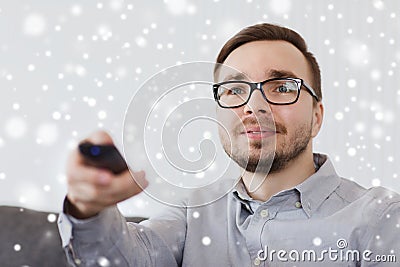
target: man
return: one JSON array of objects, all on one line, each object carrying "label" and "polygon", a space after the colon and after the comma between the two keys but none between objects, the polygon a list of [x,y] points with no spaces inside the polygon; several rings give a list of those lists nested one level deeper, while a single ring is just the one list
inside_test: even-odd
[{"label": "man", "polygon": [[[140,192],[147,184],[144,171],[133,173],[136,183],[129,172],[122,173],[117,177],[106,171],[85,166],[79,153],[75,151],[71,156],[67,167],[68,191],[64,211],[59,220],[59,228],[68,257],[73,264],[84,266],[326,266],[376,266],[384,264],[396,266],[394,257],[399,256],[400,244],[400,195],[381,188],[366,189],[337,175],[331,162],[326,155],[313,154],[312,140],[319,132],[323,118],[323,110],[319,66],[300,35],[290,29],[270,24],[258,24],[244,29],[226,43],[217,58],[217,63],[222,63],[237,71],[228,71],[219,65],[215,69],[214,96],[217,102],[217,116],[221,123],[220,138],[226,153],[244,170],[241,178],[232,191],[211,204],[195,208],[189,208],[191,200],[187,200],[187,207],[166,209],[165,215],[138,224],[127,224],[117,209],[115,204]],[[111,137],[100,131],[89,138],[92,143],[112,143]],[[199,192],[191,197],[197,200],[208,194],[219,194],[217,187],[214,192]]]}]

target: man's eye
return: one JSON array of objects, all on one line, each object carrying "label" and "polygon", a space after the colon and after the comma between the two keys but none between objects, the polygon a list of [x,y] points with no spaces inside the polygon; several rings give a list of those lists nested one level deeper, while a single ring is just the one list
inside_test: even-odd
[{"label": "man's eye", "polygon": [[244,92],[242,88],[241,88],[235,87],[237,88],[231,88],[227,91],[229,91],[228,94],[233,95],[243,94]]},{"label": "man's eye", "polygon": [[276,93],[283,94],[289,94],[297,92],[297,86],[295,84],[289,83],[281,83],[283,84],[278,84],[272,87],[273,91]]},{"label": "man's eye", "polygon": [[275,90],[279,93],[290,93],[291,91],[291,89],[284,85],[282,85],[280,86]]},{"label": "man's eye", "polygon": [[220,91],[220,95],[227,95],[225,96],[232,95],[237,95],[244,94],[245,92],[242,88],[238,87],[232,87],[230,88],[221,88],[222,90]]}]

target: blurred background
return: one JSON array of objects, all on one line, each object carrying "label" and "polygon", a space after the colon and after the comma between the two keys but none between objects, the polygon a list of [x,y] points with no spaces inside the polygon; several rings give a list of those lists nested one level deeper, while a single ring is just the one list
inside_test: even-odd
[{"label": "blurred background", "polygon": [[[315,150],[330,155],[340,175],[354,180],[366,187],[384,186],[400,192],[400,143],[399,139],[400,83],[400,1],[366,0],[327,1],[313,0],[296,1],[284,0],[244,1],[213,0],[199,1],[189,0],[133,1],[114,0],[104,1],[0,1],[0,183],[0,204],[21,206],[46,211],[60,211],[66,191],[65,164],[68,153],[83,138],[95,130],[102,129],[110,132],[121,149],[124,117],[131,98],[146,80],[163,69],[178,64],[195,61],[213,61],[225,41],[243,27],[260,22],[277,23],[291,28],[302,34],[321,66],[326,114],[322,131],[315,140]],[[161,209],[162,205],[142,194],[124,202],[120,206],[125,215],[148,216]]]}]

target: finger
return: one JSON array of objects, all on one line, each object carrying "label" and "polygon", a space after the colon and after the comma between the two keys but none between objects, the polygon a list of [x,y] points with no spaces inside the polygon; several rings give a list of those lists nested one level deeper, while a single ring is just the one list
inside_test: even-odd
[{"label": "finger", "polygon": [[125,187],[121,190],[122,189],[114,190],[118,187],[98,187],[85,183],[80,183],[75,186],[74,189],[69,191],[71,202],[80,204],[90,208],[92,210],[100,208],[99,210],[101,210],[108,206],[114,205],[121,201],[127,199],[132,195],[128,193],[129,189]]},{"label": "finger", "polygon": [[73,203],[80,203],[84,204],[88,206],[100,206],[103,208],[110,205],[118,203],[118,199],[111,195],[109,191],[109,187],[94,186],[88,183],[79,183],[75,185],[73,190],[69,190],[69,194]]},{"label": "finger", "polygon": [[74,169],[70,170],[67,174],[67,178],[69,183],[86,183],[90,184],[94,186],[108,186],[115,177],[109,170],[105,169],[101,169],[93,167],[83,165],[77,165]]},{"label": "finger", "polygon": [[90,142],[94,144],[110,144],[110,145],[114,143],[111,136],[106,132],[104,131],[97,131],[93,133],[85,139],[83,140]]},{"label": "finger", "polygon": [[97,185],[83,179],[82,181],[76,182],[77,181],[71,182],[70,191],[74,201],[79,201],[84,202],[88,205],[102,205],[107,206],[112,205],[138,194],[148,185],[148,181],[145,178],[145,172],[143,171],[133,173],[134,178],[129,171],[126,171],[118,176],[112,176],[111,181],[108,186],[101,185]]},{"label": "finger", "polygon": [[145,171],[133,172],[126,171],[121,174],[115,177],[115,179],[110,184],[108,193],[110,194],[111,198],[115,200],[122,201],[140,193],[148,186],[148,182],[145,177]]},{"label": "finger", "polygon": [[102,169],[86,165],[85,165],[79,152],[76,150],[71,153],[71,154],[68,160],[67,167],[67,175],[69,182],[83,182],[83,181],[98,185],[108,185],[113,178],[114,175],[107,169]]},{"label": "finger", "polygon": [[140,171],[135,172],[133,171],[128,170],[116,176],[117,178],[120,177],[127,177],[138,186],[143,189],[147,187],[149,183],[147,179],[144,177],[146,176],[145,171],[142,170]]},{"label": "finger", "polygon": [[68,192],[73,203],[81,203],[85,205],[90,207],[99,206],[103,209],[108,206],[116,204],[122,200],[130,196],[130,188],[126,186],[122,179],[116,179],[114,176],[110,181],[109,185],[99,185],[91,183],[85,180],[79,181],[80,182],[73,181],[69,183],[69,188]]}]

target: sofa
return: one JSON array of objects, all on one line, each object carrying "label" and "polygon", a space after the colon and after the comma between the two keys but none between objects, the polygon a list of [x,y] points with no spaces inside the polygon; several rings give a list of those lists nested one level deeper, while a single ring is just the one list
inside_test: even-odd
[{"label": "sofa", "polygon": [[[24,208],[8,206],[0,206],[0,238],[1,242],[0,257],[0,266],[5,267],[28,267],[59,267],[68,266],[64,252],[61,245],[61,240],[58,232],[57,223],[58,214],[56,213],[37,211]],[[126,221],[139,222],[144,219],[139,217],[129,217]]]}]

